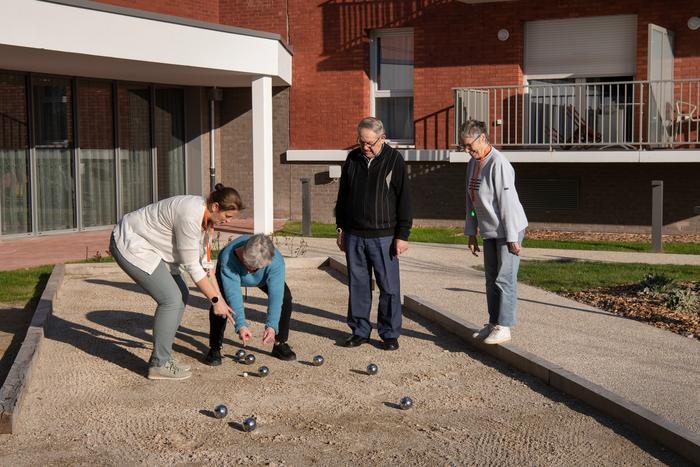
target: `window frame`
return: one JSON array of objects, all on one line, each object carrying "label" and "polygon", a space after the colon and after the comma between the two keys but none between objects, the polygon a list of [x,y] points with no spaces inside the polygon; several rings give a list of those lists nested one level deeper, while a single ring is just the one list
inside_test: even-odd
[{"label": "window frame", "polygon": [[[408,90],[382,90],[378,89],[379,62],[378,39],[382,37],[395,36],[403,36],[410,35],[414,45],[414,61],[413,66],[415,71],[415,49],[414,32],[413,28],[390,28],[386,29],[376,29],[369,32],[370,41],[370,114],[376,117],[376,98],[404,97],[414,97],[414,89]],[[413,139],[387,139],[387,142],[392,143],[398,147],[406,147],[411,148],[415,147],[415,133]]]}]

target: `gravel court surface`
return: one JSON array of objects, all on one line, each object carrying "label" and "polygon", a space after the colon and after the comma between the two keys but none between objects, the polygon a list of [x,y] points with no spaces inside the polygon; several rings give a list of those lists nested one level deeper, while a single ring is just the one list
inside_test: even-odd
[{"label": "gravel court surface", "polygon": [[[268,355],[269,348],[260,344],[266,299],[258,289],[249,289],[248,315],[255,338],[249,349],[258,358],[253,366],[238,365],[230,357],[238,347],[229,328],[224,353],[229,356],[220,367],[209,368],[199,360],[207,349],[208,327],[207,302],[193,292],[175,346],[176,357],[193,366],[194,377],[184,382],[155,382],[145,379],[154,304],[124,273],[88,277],[68,276],[61,290],[48,339],[44,342],[37,372],[29,393],[21,434],[0,436],[0,465],[52,464],[57,465],[234,465],[241,464],[284,465],[640,465],[683,464],[680,458],[575,400],[549,388],[533,378],[467,349],[461,341],[421,318],[406,316],[400,351],[388,353],[370,344],[351,350],[336,345],[349,333],[344,319],[348,291],[334,272],[319,270],[289,270],[287,280],[296,300],[290,342],[300,359],[296,362],[281,362]],[[249,415],[256,415],[260,427],[252,433],[241,432],[237,425]],[[229,415],[220,421],[211,417],[211,410],[219,403],[227,404]],[[401,397],[407,395],[413,398],[416,407],[405,412],[395,407]],[[266,379],[242,374],[264,364],[271,369]],[[379,365],[379,373],[372,377],[363,372],[370,361]],[[308,364],[317,353],[327,360],[320,368]]]}]

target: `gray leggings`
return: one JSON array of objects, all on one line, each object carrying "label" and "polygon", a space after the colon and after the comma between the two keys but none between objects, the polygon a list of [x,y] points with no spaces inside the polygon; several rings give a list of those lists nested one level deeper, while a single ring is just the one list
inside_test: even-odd
[{"label": "gray leggings", "polygon": [[120,267],[158,303],[155,313],[153,329],[154,348],[150,361],[151,366],[161,366],[171,359],[172,347],[176,333],[182,319],[186,303],[188,299],[189,291],[184,281],[180,275],[173,275],[165,262],[161,261],[153,273],[149,274],[135,266],[121,255],[112,239],[110,245],[110,252]]}]

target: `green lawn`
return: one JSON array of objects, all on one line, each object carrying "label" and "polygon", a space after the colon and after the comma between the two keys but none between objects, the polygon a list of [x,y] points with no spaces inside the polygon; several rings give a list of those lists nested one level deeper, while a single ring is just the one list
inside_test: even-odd
[{"label": "green lawn", "polygon": [[[651,244],[640,242],[592,241],[574,240],[542,240],[525,238],[524,247],[535,248],[568,249],[589,250],[647,252],[651,251]],[[461,228],[449,227],[444,228],[428,227],[414,227],[411,231],[410,241],[419,242],[449,244],[468,244]],[[668,242],[663,245],[665,252],[687,254],[700,254],[700,243],[691,243]],[[334,224],[312,223],[311,229],[313,237],[324,238],[334,238],[336,233]],[[296,236],[301,235],[301,221],[289,221],[275,234],[280,235]]]},{"label": "green lawn", "polygon": [[0,302],[7,303],[26,302],[30,300],[39,298],[50,276],[53,266],[48,265],[32,268],[9,271],[0,271],[0,284],[3,284],[0,288]]},{"label": "green lawn", "polygon": [[700,266],[682,265],[654,265],[634,263],[629,264],[575,261],[522,261],[519,269],[518,280],[531,285],[555,292],[569,291],[573,292],[589,288],[636,283],[640,282],[648,273],[663,274],[671,278],[681,281],[700,280]]}]

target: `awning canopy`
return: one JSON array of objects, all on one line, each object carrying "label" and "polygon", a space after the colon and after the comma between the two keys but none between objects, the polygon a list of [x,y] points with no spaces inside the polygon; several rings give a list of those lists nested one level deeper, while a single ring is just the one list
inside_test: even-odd
[{"label": "awning canopy", "polygon": [[232,87],[246,87],[261,76],[271,76],[273,86],[292,85],[292,54],[276,34],[231,27],[78,0],[47,1],[35,0],[5,0],[0,18],[0,68],[41,73],[182,85]]}]

